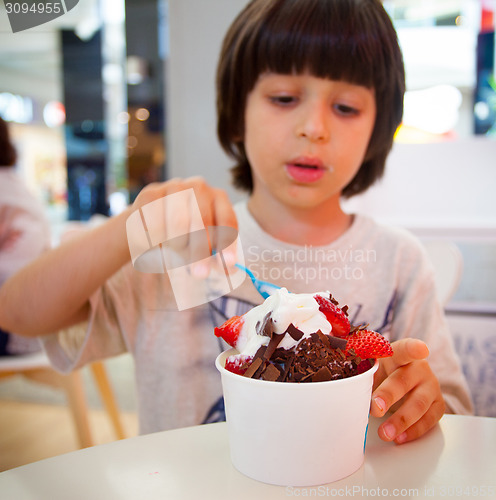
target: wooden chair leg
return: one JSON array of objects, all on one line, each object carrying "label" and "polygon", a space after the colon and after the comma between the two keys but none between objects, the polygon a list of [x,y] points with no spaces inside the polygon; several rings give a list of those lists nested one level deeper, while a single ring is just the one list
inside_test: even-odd
[{"label": "wooden chair leg", "polygon": [[113,426],[115,434],[118,439],[125,439],[125,434],[120,419],[120,417],[116,402],[109,382],[105,368],[102,362],[92,362],[90,367],[99,390],[104,406]]},{"label": "wooden chair leg", "polygon": [[83,448],[88,447],[93,445],[93,442],[89,426],[88,417],[88,409],[83,387],[81,375],[79,371],[75,371],[65,376],[61,376],[63,386],[66,393],[69,408],[72,414],[78,437],[80,447]]}]

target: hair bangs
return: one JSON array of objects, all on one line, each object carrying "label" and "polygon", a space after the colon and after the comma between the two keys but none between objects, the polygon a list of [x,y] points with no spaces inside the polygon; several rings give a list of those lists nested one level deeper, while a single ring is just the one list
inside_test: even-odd
[{"label": "hair bangs", "polygon": [[349,5],[340,1],[318,0],[311,0],[304,2],[286,1],[280,3],[276,14],[267,18],[263,29],[259,31],[259,38],[255,43],[256,47],[252,70],[252,74],[259,74],[267,71],[285,74],[300,74],[306,71],[317,77],[346,81],[371,88],[375,86],[373,62],[376,48],[371,48],[369,35],[357,36],[363,30],[357,30],[357,19],[348,13]]}]

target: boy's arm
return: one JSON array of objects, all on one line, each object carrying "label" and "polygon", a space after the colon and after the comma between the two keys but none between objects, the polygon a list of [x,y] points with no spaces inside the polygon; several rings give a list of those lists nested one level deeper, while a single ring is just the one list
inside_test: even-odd
[{"label": "boy's arm", "polygon": [[200,177],[183,180],[173,180],[163,183],[151,184],[142,190],[132,207],[105,223],[93,229],[81,232],[60,246],[47,252],[6,281],[0,289],[0,328],[27,336],[36,336],[50,333],[86,320],[89,313],[89,298],[104,282],[130,260],[126,231],[126,220],[133,211],[152,201],[185,189],[193,188],[197,199],[205,226],[222,225],[237,227],[236,218],[230,202],[225,192],[208,186]]},{"label": "boy's arm", "polygon": [[3,328],[21,335],[34,336],[50,333],[64,327],[71,326],[87,319],[89,308],[89,298],[101,284],[126,263],[129,258],[125,229],[125,221],[131,210],[129,209],[100,226],[77,235],[58,247],[45,253],[41,257],[27,265],[4,283],[0,290],[0,324]]},{"label": "boy's arm", "polygon": [[50,247],[50,234],[48,222],[42,214],[33,212],[30,208],[19,206],[4,206],[0,208],[0,218],[2,222],[0,224],[0,286],[10,276],[29,262],[36,258]]}]

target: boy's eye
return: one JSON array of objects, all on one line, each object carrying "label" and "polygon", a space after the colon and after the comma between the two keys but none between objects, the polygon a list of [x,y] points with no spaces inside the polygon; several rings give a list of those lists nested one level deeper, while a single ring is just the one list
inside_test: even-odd
[{"label": "boy's eye", "polygon": [[358,114],[359,113],[358,109],[355,108],[344,104],[336,104],[334,107],[337,112],[342,115],[347,116],[353,116]]},{"label": "boy's eye", "polygon": [[282,105],[289,105],[295,103],[297,99],[295,96],[287,95],[279,95],[275,96],[270,96],[270,101],[275,104]]}]

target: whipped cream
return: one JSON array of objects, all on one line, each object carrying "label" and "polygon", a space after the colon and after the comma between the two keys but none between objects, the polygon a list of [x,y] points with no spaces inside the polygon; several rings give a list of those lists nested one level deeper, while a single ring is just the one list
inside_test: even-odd
[{"label": "whipped cream", "polygon": [[273,324],[274,333],[282,335],[292,323],[298,330],[303,331],[303,336],[300,340],[296,341],[287,333],[277,346],[287,349],[291,349],[304,339],[310,337],[311,334],[320,330],[323,334],[330,334],[333,328],[326,317],[319,309],[319,305],[315,299],[315,295],[329,296],[329,292],[325,293],[302,294],[290,293],[285,287],[276,291],[261,304],[248,311],[243,317],[244,322],[235,347],[242,355],[253,356],[260,347],[269,343],[270,338],[263,334],[263,324],[269,313]]}]

